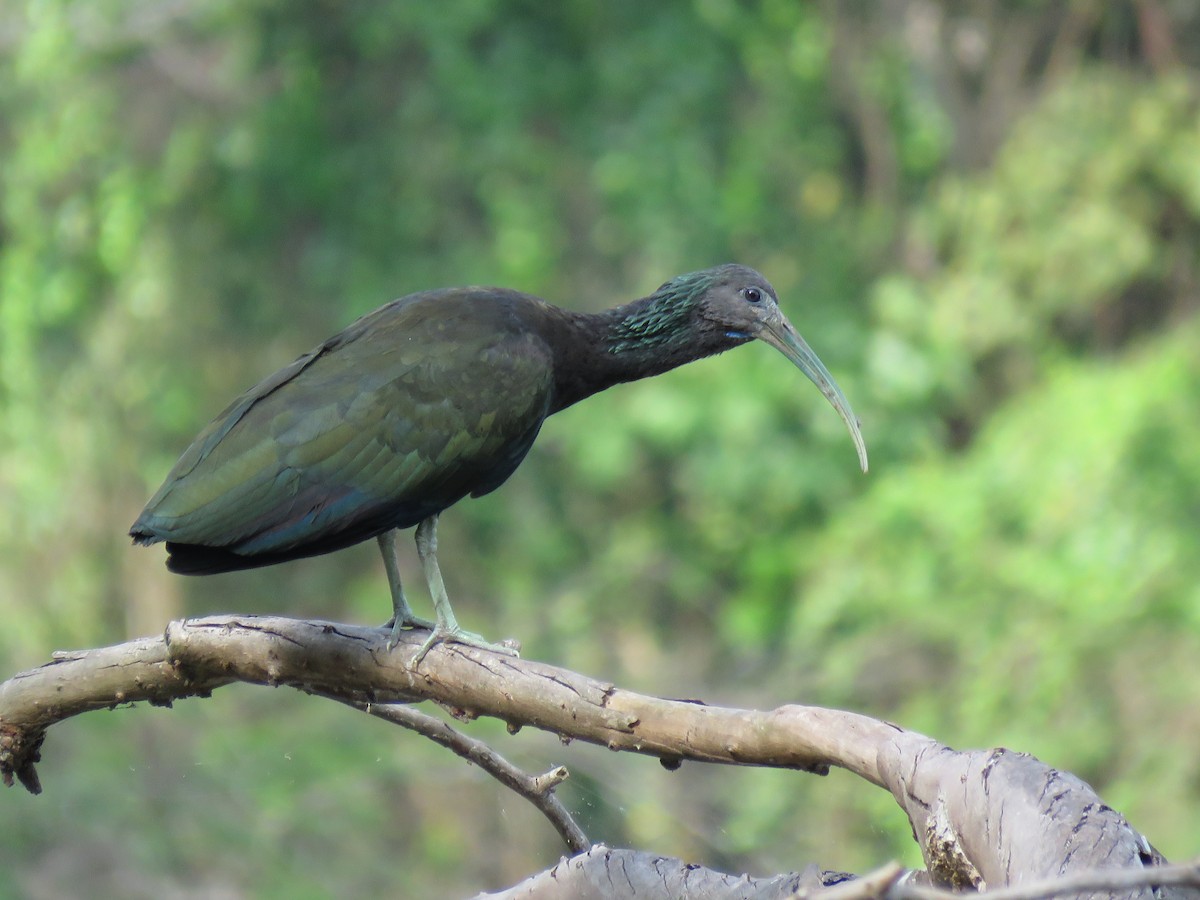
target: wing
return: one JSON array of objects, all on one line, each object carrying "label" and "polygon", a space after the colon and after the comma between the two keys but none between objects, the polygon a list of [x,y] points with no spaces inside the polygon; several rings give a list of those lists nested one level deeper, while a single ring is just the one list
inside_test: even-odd
[{"label": "wing", "polygon": [[512,314],[510,296],[505,304],[483,291],[455,290],[413,295],[383,307],[257,385],[233,403],[190,445],[133,527],[134,539],[223,548],[244,556],[294,557],[346,546],[394,527],[406,527],[472,493],[483,494],[501,484],[524,458],[548,412],[552,385],[551,351]]}]

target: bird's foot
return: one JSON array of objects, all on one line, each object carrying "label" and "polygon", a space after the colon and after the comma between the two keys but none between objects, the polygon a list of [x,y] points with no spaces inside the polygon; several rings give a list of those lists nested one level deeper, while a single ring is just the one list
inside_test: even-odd
[{"label": "bird's foot", "polygon": [[386,644],[388,651],[394,649],[398,642],[401,632],[406,629],[417,629],[435,631],[438,625],[433,621],[416,616],[410,613],[406,615],[396,615],[381,627],[389,631],[389,637]]},{"label": "bird's foot", "polygon": [[430,634],[412,659],[409,668],[415,671],[432,647],[440,643],[457,643],[507,656],[519,658],[519,650],[508,642],[500,643],[489,642],[481,636],[457,627],[448,627],[436,622],[430,630]]}]

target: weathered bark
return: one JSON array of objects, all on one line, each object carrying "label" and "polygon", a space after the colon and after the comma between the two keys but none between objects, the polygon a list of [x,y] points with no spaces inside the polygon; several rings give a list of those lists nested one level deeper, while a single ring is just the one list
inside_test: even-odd
[{"label": "weathered bark", "polygon": [[[689,900],[773,900],[778,897],[805,900],[956,900],[963,894],[929,886],[923,872],[909,872],[893,862],[860,878],[837,872],[822,872],[812,865],[801,872],[766,878],[728,875],[675,859],[632,850],[616,850],[598,845],[504,891],[478,895],[476,900],[570,900],[632,896],[647,900],[685,897]],[[1100,870],[986,892],[992,900],[1046,900],[1057,897],[1127,897],[1156,884],[1155,897],[1194,897],[1200,880],[1200,866],[1194,864],[1139,870],[1122,869]]]},{"label": "weathered bark", "polygon": [[800,872],[764,878],[726,874],[671,858],[639,851],[614,849],[598,845],[571,858],[564,858],[555,866],[505,891],[479,895],[476,900],[601,900],[614,897],[636,897],[640,900],[686,897],[695,900],[782,900],[795,897],[801,891],[814,891],[852,877],[842,873],[822,873],[813,865]]},{"label": "weathered bark", "polygon": [[[201,696],[234,681],[287,686],[344,701],[368,711],[375,705],[434,701],[464,720],[485,715],[504,719],[513,731],[528,725],[607,747],[657,756],[670,768],[685,760],[790,768],[821,774],[836,765],[890,791],[907,814],[934,883],[979,889],[1020,884],[1096,869],[1133,870],[1162,865],[1165,860],[1114,810],[1104,805],[1087,785],[1028,756],[1005,750],[958,752],[919,734],[851,712],[789,705],[768,711],[725,708],[642,695],[560,668],[456,645],[436,645],[415,671],[407,666],[424,635],[404,635],[395,652],[385,649],[386,633],[378,629],[271,617],[223,616],[171,622],[164,635],[97,650],[56,654],[53,662],[0,683],[0,773],[9,785],[15,776],[31,791],[41,790],[35,765],[48,727],[82,712],[143,700],[162,706],[182,697]],[[673,877],[701,878],[694,869],[647,854],[619,858],[624,867],[645,865],[660,885],[674,884]],[[710,872],[717,887],[731,877]],[[766,891],[783,881],[754,882]],[[715,892],[708,896],[771,896]],[[1147,888],[1128,896],[1152,896]]]}]

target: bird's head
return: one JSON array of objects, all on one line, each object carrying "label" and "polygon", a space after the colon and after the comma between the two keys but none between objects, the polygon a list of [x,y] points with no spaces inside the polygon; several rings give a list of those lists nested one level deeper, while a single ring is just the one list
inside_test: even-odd
[{"label": "bird's head", "polygon": [[780,310],[775,290],[762,274],[745,266],[729,264],[676,278],[659,288],[658,294],[677,294],[689,297],[693,315],[712,340],[723,343],[722,349],[756,339],[773,346],[796,365],[818,388],[846,423],[855,445],[862,470],[866,473],[868,465],[867,452],[856,417],[840,388],[817,356]]}]

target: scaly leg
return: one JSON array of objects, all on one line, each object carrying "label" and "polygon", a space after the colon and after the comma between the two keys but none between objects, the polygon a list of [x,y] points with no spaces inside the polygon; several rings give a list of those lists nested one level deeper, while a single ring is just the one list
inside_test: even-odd
[{"label": "scaly leg", "polygon": [[425,574],[437,619],[435,627],[412,661],[412,668],[416,667],[434,644],[445,641],[459,643],[516,657],[516,651],[506,646],[488,642],[478,635],[463,630],[458,624],[450,605],[436,557],[437,542],[436,533],[438,514],[434,514],[421,522],[417,527],[415,534],[416,547]]},{"label": "scaly leg", "polygon": [[390,636],[387,642],[388,650],[393,649],[398,642],[400,631],[404,628],[423,628],[432,631],[436,628],[435,623],[418,617],[414,614],[405,596],[400,577],[396,551],[396,542],[399,532],[393,529],[378,535],[377,540],[383,559],[392,597],[394,615],[390,623],[384,627],[390,626]]}]

